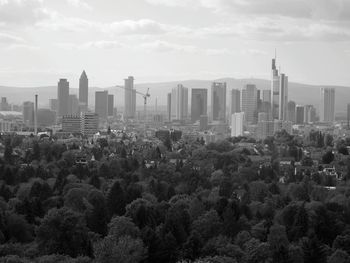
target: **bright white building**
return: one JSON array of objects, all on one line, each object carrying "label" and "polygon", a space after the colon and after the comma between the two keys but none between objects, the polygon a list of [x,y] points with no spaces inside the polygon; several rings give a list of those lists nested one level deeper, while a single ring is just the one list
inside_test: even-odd
[{"label": "bright white building", "polygon": [[231,116],[231,137],[235,137],[244,135],[243,134],[244,128],[244,120],[245,116],[244,112],[240,112],[238,113],[233,113]]}]

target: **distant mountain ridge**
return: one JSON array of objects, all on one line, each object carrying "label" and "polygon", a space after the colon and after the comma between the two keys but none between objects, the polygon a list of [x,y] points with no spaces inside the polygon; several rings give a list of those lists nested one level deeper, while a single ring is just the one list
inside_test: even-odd
[{"label": "distant mountain ridge", "polygon": [[[180,83],[189,89],[196,88],[208,88],[208,103],[210,106],[210,88],[213,81],[227,82],[228,91],[227,96],[229,102],[229,91],[232,89],[240,89],[247,84],[255,84],[257,88],[262,90],[270,88],[270,81],[263,79],[244,79],[222,78],[214,80],[192,80],[174,81],[154,83],[135,83],[135,87],[141,92],[146,92],[147,88],[150,88],[151,99],[149,101],[148,105],[153,106],[157,97],[157,105],[166,105],[167,93],[169,93],[173,87]],[[350,101],[350,87],[325,85],[312,85],[289,82],[289,100],[293,100],[298,104],[311,104],[319,109],[320,93],[320,87],[331,87],[336,89],[336,112],[341,113],[346,112],[346,106]],[[57,98],[57,86],[29,87],[14,87],[0,86],[0,97],[7,97],[9,103],[20,104],[24,101],[33,101],[35,93],[39,95],[39,107],[47,107],[49,103],[49,98]],[[94,95],[96,91],[103,90],[108,90],[110,94],[115,94],[115,103],[117,107],[123,107],[124,103],[124,92],[121,88],[111,87],[102,88],[94,87],[89,87],[89,105],[94,105]],[[137,96],[137,104],[141,106],[143,102],[141,96]],[[70,94],[78,94],[78,89],[70,88]]]}]

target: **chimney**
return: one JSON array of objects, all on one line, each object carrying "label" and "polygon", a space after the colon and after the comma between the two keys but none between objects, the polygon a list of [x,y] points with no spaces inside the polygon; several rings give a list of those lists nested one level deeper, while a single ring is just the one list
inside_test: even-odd
[{"label": "chimney", "polygon": [[34,118],[34,132],[36,136],[37,134],[37,118],[38,102],[38,96],[36,93],[35,98],[35,103]]}]

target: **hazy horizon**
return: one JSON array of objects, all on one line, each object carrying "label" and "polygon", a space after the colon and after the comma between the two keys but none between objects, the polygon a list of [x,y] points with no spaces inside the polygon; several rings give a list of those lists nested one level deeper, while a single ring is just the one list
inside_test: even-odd
[{"label": "hazy horizon", "polygon": [[0,85],[22,87],[55,86],[60,78],[68,78],[73,89],[77,87],[80,74],[85,69],[89,78],[91,86],[104,87],[123,83],[123,79],[130,75],[135,76],[135,83],[165,82],[187,80],[209,80],[230,77],[238,79],[249,78],[270,79],[271,60],[277,48],[277,65],[288,75],[291,82],[319,85],[329,85],[350,86],[350,47],[350,0],[303,0],[291,1],[281,4],[276,0],[257,1],[249,0],[131,0],[127,1],[115,0],[94,1],[90,0],[0,0]]}]

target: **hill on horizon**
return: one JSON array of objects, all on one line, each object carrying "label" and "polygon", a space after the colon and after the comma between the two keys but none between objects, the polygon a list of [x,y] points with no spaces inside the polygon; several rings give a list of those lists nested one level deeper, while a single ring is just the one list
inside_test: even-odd
[{"label": "hill on horizon", "polygon": [[[173,87],[180,83],[189,89],[198,88],[208,88],[208,104],[211,104],[210,92],[211,82],[216,81],[227,82],[228,92],[227,97],[229,106],[229,91],[232,89],[240,89],[247,84],[255,84],[258,89],[265,90],[270,88],[270,80],[252,78],[252,79],[221,78],[214,80],[190,80],[150,83],[135,83],[135,88],[142,92],[146,92],[149,87],[151,96],[148,103],[149,106],[155,105],[156,98],[158,105],[166,105],[167,95]],[[350,87],[342,86],[320,85],[311,85],[293,82],[289,82],[288,93],[289,91],[289,100],[292,100],[301,105],[310,104],[314,105],[317,109],[319,108],[320,92],[320,87],[331,87],[336,89],[336,112],[341,113],[346,112],[347,105],[350,101]],[[35,93],[39,95],[39,107],[48,107],[50,98],[57,98],[57,86],[27,87],[16,87],[0,86],[0,92],[2,97],[7,97],[9,103],[20,104],[26,101],[33,101]],[[94,105],[94,95],[96,91],[107,90],[111,94],[115,94],[115,105],[122,108],[124,104],[124,93],[123,89],[114,87],[98,88],[100,87],[89,87],[89,105]],[[143,101],[142,96],[137,96],[137,105],[142,105]],[[78,89],[70,88],[70,94],[78,94]],[[191,94],[189,90],[189,105],[191,101]]]}]

